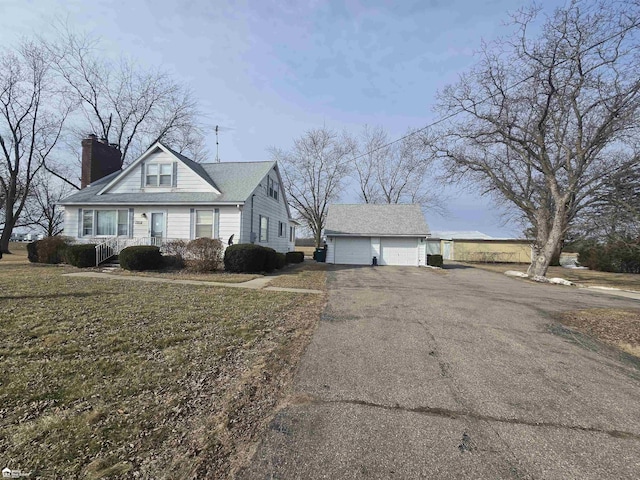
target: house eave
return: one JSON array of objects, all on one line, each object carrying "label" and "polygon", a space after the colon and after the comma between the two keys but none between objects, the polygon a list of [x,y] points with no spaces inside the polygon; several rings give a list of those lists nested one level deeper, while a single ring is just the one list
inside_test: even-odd
[{"label": "house eave", "polygon": [[429,234],[422,233],[410,234],[392,234],[370,233],[326,233],[325,236],[328,237],[416,237],[425,238],[429,237]]},{"label": "house eave", "polygon": [[81,202],[59,202],[58,205],[67,206],[65,205],[80,206],[88,205],[93,206],[124,205],[147,205],[162,206],[166,205],[177,206],[204,205],[215,205],[230,206],[244,205],[245,201],[206,201],[172,202],[164,202],[160,203],[156,202],[140,201],[126,202],[114,201],[110,202],[106,201],[97,202],[93,201],[85,201]]}]

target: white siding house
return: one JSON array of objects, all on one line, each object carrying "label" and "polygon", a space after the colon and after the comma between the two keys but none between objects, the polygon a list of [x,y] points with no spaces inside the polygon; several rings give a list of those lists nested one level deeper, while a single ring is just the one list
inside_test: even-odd
[{"label": "white siding house", "polygon": [[230,243],[254,243],[273,248],[282,253],[294,250],[296,222],[291,219],[276,162],[248,162],[196,163],[160,143],[156,144],[128,167],[94,181],[78,192],[64,199],[61,203],[65,208],[64,223],[65,234],[83,242],[118,244],[119,248],[133,244],[161,244],[169,240],[178,239],[188,240],[203,237],[220,239],[225,247]]},{"label": "white siding house", "polygon": [[329,205],[325,233],[327,240],[327,263],[357,265],[371,265],[374,261],[379,265],[394,265],[413,266],[426,265],[426,239],[430,233],[419,205],[382,205],[361,204],[357,205]]}]

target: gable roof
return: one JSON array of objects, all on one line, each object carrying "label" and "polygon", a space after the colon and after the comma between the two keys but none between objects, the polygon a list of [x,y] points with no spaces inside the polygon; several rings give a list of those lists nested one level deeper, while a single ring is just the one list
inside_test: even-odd
[{"label": "gable roof", "polygon": [[325,230],[325,235],[370,236],[429,236],[429,230],[420,206],[413,204],[353,204],[341,205],[336,204],[328,206],[327,219]]},{"label": "gable roof", "polygon": [[[125,170],[116,172],[95,182],[81,190],[67,197],[59,203],[63,205],[80,204],[90,205],[97,204],[195,204],[220,203],[244,203],[262,180],[277,163],[273,161],[247,162],[197,163],[161,144],[157,143]],[[215,189],[210,192],[147,192],[125,193],[104,193],[124,174],[158,148],[167,151],[189,167]]]}]

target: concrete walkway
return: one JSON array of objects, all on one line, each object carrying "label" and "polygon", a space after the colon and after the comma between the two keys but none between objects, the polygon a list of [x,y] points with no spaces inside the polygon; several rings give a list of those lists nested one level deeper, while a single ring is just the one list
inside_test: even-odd
[{"label": "concrete walkway", "polygon": [[110,280],[115,280],[154,283],[167,283],[187,285],[210,286],[216,287],[239,288],[259,290],[312,294],[321,294],[325,292],[319,290],[281,287],[272,287],[266,286],[278,276],[262,277],[240,283],[229,283],[182,279],[172,279],[156,277],[120,275],[97,272],[79,272],[75,273],[65,274],[62,276],[75,277],[81,277]]},{"label": "concrete walkway", "polygon": [[288,398],[271,422],[249,466],[237,475],[242,479],[420,479],[502,478],[511,479],[638,479],[640,470],[640,362],[557,324],[553,316],[562,311],[589,308],[638,308],[637,302],[588,290],[524,282],[494,273],[462,266],[442,273],[425,269],[394,267],[341,268],[328,272],[329,301],[321,321],[303,357]]}]

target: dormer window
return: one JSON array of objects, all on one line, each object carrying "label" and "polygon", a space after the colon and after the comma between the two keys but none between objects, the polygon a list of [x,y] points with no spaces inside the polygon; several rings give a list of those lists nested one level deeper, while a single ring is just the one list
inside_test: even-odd
[{"label": "dormer window", "polygon": [[267,177],[268,195],[278,201],[279,184],[270,177]]},{"label": "dormer window", "polygon": [[173,165],[170,163],[161,163],[157,164],[150,164],[146,165],[146,180],[145,185],[149,187],[171,187],[172,183]]}]

